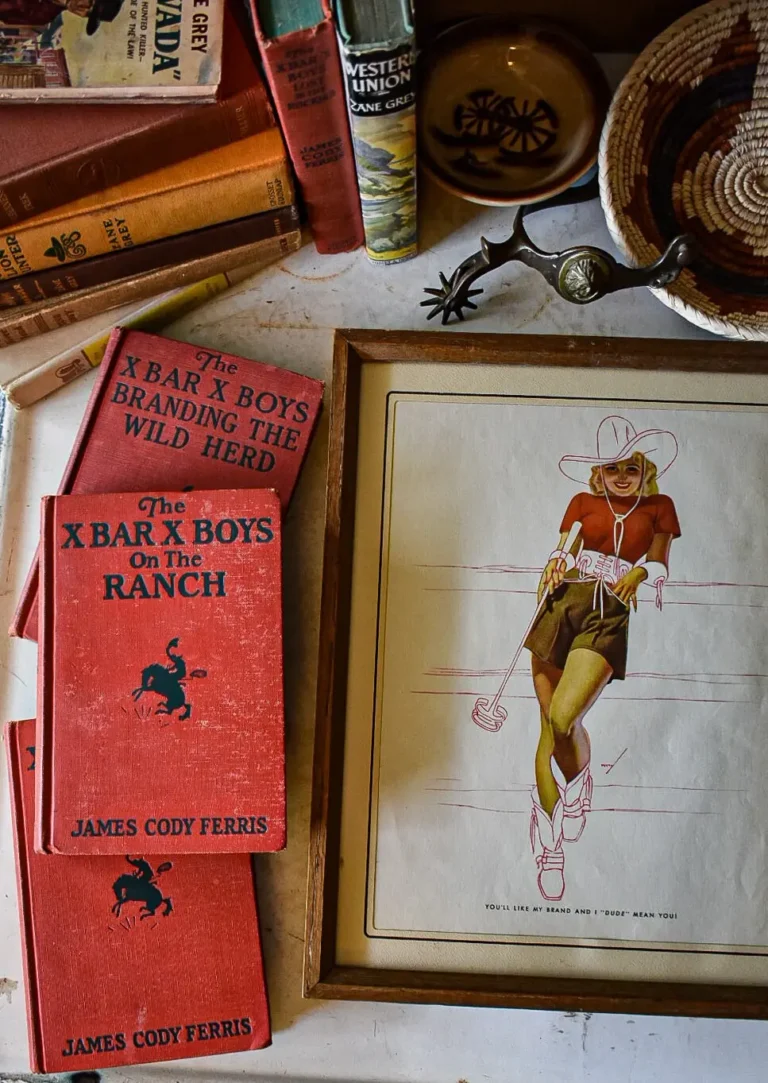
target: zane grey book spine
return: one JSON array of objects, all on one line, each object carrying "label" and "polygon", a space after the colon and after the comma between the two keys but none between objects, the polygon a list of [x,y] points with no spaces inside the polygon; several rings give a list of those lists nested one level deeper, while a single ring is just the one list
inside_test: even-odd
[{"label": "zane grey book spine", "polygon": [[[315,25],[272,37],[266,35],[258,7],[267,0],[249,0],[260,53],[298,182],[306,207],[313,238],[319,253],[327,254],[357,249],[364,241],[349,123],[346,112],[338,48],[329,5],[323,0],[321,20]],[[268,0],[270,6],[279,9],[282,0]]]},{"label": "zane grey book spine", "polygon": [[364,30],[367,9],[363,0],[336,0],[342,59],[365,235],[366,253],[373,262],[392,265],[413,258],[418,252],[417,227],[415,46],[410,4],[405,0],[386,0],[384,7],[395,10],[399,17],[391,20],[392,26],[399,23],[399,33],[391,38],[371,40]]},{"label": "zane grey book spine", "polygon": [[198,259],[227,251],[232,248],[282,235],[300,228],[298,209],[294,204],[272,211],[266,211],[135,246],[131,246],[90,258],[60,265],[0,282],[0,320],[2,310],[33,304],[43,299],[61,297],[69,293],[109,283],[162,268],[175,266],[191,259]]},{"label": "zane grey book spine", "polygon": [[[20,221],[123,181],[249,136],[276,125],[266,91],[232,11],[225,11],[222,82],[219,101],[195,110],[157,105],[145,106],[49,105],[42,111],[33,104],[5,105],[0,130],[0,229],[11,229]],[[68,144],[61,136],[62,129],[71,135]]]},{"label": "zane grey book spine", "polygon": [[6,280],[112,252],[200,229],[214,224],[277,209],[293,202],[293,188],[279,130],[271,129],[247,139],[117,185],[25,221],[1,239],[0,278]]},{"label": "zane grey book spine", "polygon": [[[117,328],[112,334],[61,482],[60,493],[92,493],[166,488],[275,488],[287,508],[299,477],[322,405],[323,382],[284,369],[142,332]],[[34,557],[10,629],[10,635],[37,640],[38,557]],[[179,427],[190,434],[183,449],[169,446]]]},{"label": "zane grey book spine", "polygon": [[257,1049],[269,1045],[271,1038],[254,883],[248,855],[146,856],[140,853],[68,861],[35,854],[33,847],[34,788],[38,761],[34,720],[7,723],[4,733],[9,774],[31,1069],[35,1072],[69,1072]]},{"label": "zane grey book spine", "polygon": [[242,489],[145,492],[44,497],[41,520],[41,634],[38,673],[38,761],[35,848],[38,852],[67,855],[143,853],[200,853],[273,852],[285,847],[285,761],[283,695],[280,501],[273,490]]}]

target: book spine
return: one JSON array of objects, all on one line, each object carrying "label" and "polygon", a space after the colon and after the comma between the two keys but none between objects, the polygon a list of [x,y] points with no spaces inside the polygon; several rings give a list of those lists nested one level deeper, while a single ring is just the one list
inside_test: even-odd
[{"label": "book spine", "polygon": [[416,149],[414,61],[414,41],[410,38],[372,49],[356,47],[341,42],[342,59],[365,234],[366,253],[372,261],[383,263],[399,263],[417,255]]},{"label": "book spine", "polygon": [[36,603],[39,584],[39,546],[38,546],[26,577],[19,600],[8,629],[8,636],[28,639],[33,641],[37,641],[37,607]]},{"label": "book spine", "polygon": [[53,616],[55,581],[55,549],[54,540],[55,496],[43,496],[40,503],[39,618],[40,635],[37,674],[37,708],[35,774],[35,811],[33,829],[33,849],[39,853],[50,853],[50,842],[52,827],[52,765],[50,753],[52,745],[53,693],[52,682],[47,676],[53,672],[53,635],[54,623]]},{"label": "book spine", "polygon": [[[48,268],[52,259],[75,261],[121,248],[141,245],[166,237],[190,232],[224,221],[241,218],[285,206],[292,201],[292,188],[286,161],[281,157],[275,156],[252,167],[202,179],[196,176],[189,184],[156,192],[144,191],[128,202],[67,215],[66,208],[60,218],[40,224],[31,222],[5,237],[6,246],[12,253],[17,266],[23,267],[27,273]],[[0,264],[0,279],[16,278],[15,268],[3,260]]]},{"label": "book spine", "polygon": [[22,773],[21,722],[7,722],[4,730],[13,826],[13,840],[16,869],[23,962],[25,974],[25,992],[30,1066],[33,1072],[42,1072],[42,1052],[43,1046],[40,1028],[39,996],[30,892],[29,864],[27,851],[28,833],[22,797]]},{"label": "book spine", "polygon": [[346,113],[338,47],[330,15],[313,28],[293,32],[269,40],[260,33],[255,0],[251,0],[252,12],[264,66],[289,152],[305,203],[312,233],[318,252],[325,254],[352,250],[363,244],[363,232],[348,119]]},{"label": "book spine", "polygon": [[[103,403],[113,359],[119,354],[126,330],[117,326],[111,333],[103,363],[90,397],[65,469],[59,492],[68,492],[79,468],[93,423]],[[9,635],[36,641],[38,637],[38,593],[40,585],[40,545],[38,545],[9,628]]]},{"label": "book spine", "polygon": [[[10,404],[18,410],[30,405],[101,364],[112,334],[111,328],[65,352],[42,362],[29,371],[17,376],[2,387]],[[228,288],[231,284],[229,275],[222,273],[197,283],[174,290],[141,306],[134,313],[120,319],[120,326],[127,329],[159,330],[166,324],[181,317]]]},{"label": "book spine", "polygon": [[18,222],[111,186],[257,133],[273,126],[274,122],[264,86],[258,85],[209,107],[198,110],[187,110],[163,123],[142,128],[100,145],[87,147],[38,166],[34,169],[6,178],[0,188],[0,228],[13,228]]},{"label": "book spine", "polygon": [[123,104],[141,105],[148,104],[177,105],[190,105],[209,104],[216,101],[218,90],[216,85],[210,84],[194,86],[168,87],[137,86],[133,87],[119,86],[87,86],[6,87],[0,80],[0,103],[19,104],[96,104],[100,105]]},{"label": "book spine", "polygon": [[134,278],[124,278],[112,283],[45,301],[0,316],[0,346],[13,345],[123,305],[145,300],[170,290],[252,263],[256,270],[297,249],[302,241],[300,231],[296,231],[246,245],[211,256],[145,273]]},{"label": "book spine", "polygon": [[48,298],[58,298],[65,294],[102,285],[168,266],[211,255],[250,243],[287,233],[299,228],[298,208],[291,204],[272,213],[255,214],[245,218],[227,221],[192,232],[163,238],[148,244],[123,249],[72,264],[20,276],[0,285],[0,309],[27,306]]}]

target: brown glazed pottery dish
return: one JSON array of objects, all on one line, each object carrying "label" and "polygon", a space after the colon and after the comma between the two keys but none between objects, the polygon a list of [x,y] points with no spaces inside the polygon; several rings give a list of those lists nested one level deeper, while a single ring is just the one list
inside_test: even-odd
[{"label": "brown glazed pottery dish", "polygon": [[511,206],[538,201],[560,193],[584,177],[596,163],[601,129],[610,97],[605,75],[592,54],[573,37],[552,24],[479,17],[462,22],[439,34],[420,60],[422,75],[419,109],[419,147],[422,162],[439,183],[465,199],[488,205]]}]

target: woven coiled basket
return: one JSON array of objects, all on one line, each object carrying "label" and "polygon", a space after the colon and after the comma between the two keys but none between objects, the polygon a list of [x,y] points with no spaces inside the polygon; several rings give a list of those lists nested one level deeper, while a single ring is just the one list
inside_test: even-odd
[{"label": "woven coiled basket", "polygon": [[599,164],[601,199],[612,237],[629,261],[644,265],[656,259],[676,234],[692,233],[698,242],[698,255],[691,267],[684,270],[673,285],[652,291],[665,303],[693,323],[719,335],[768,341],[768,0],[714,0],[675,22],[643,51],[620,86],[611,105],[601,141]]}]

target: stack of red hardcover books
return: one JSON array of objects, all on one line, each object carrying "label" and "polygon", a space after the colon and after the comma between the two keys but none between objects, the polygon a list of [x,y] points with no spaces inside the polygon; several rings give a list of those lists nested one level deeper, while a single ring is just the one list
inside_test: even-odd
[{"label": "stack of red hardcover books", "polygon": [[40,544],[11,632],[39,642],[37,719],[7,724],[6,739],[16,831],[20,918],[25,952],[31,1068],[45,1073],[257,1049],[271,1041],[250,853],[282,850],[286,836],[282,647],[281,520],[294,489],[321,405],[323,384],[291,372],[140,332],[115,330],[57,496],[43,497]]}]

